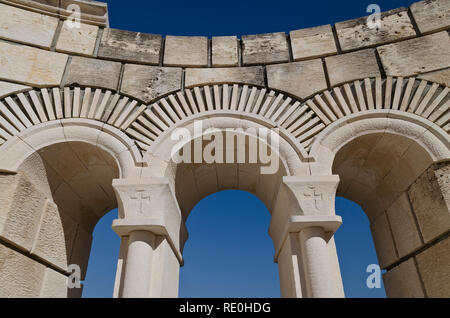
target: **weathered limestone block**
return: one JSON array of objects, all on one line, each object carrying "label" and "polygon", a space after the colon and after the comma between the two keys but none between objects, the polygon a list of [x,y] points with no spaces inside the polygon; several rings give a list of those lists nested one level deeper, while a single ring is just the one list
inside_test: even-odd
[{"label": "weathered limestone block", "polygon": [[87,56],[92,56],[94,52],[99,28],[96,26],[85,24],[80,24],[80,28],[71,27],[69,24],[69,20],[66,20],[63,25],[60,33],[56,47],[56,50],[60,52],[74,53]]},{"label": "weathered limestone block", "polygon": [[236,36],[222,36],[218,37],[212,37],[212,67],[234,66],[238,66],[238,41]]},{"label": "weathered limestone block", "polygon": [[208,64],[208,40],[206,37],[196,36],[167,36],[165,41],[164,58],[164,66],[169,66],[201,67],[206,67]]},{"label": "weathered limestone block", "polygon": [[418,272],[416,267],[414,263],[414,259],[410,257],[410,259],[393,268],[387,272],[383,275],[383,279],[386,291],[387,296],[390,298],[421,298],[425,297],[421,284]]},{"label": "weathered limestone block", "polygon": [[121,64],[118,62],[107,61],[98,59],[74,56],[71,61],[68,73],[64,85],[67,86],[75,84],[83,86],[107,88],[105,89],[117,90],[120,76]]},{"label": "weathered limestone block", "polygon": [[446,239],[438,243],[416,256],[418,266],[425,288],[428,297],[435,298],[439,297],[450,298],[450,239],[448,236]]},{"label": "weathered limestone block", "polygon": [[445,68],[450,67],[450,41],[448,33],[445,31],[426,36],[383,46],[377,48],[387,76],[410,76],[433,71]]},{"label": "weathered limestone block", "polygon": [[194,68],[186,69],[185,78],[185,87],[191,87],[197,85],[208,84],[231,83],[235,83],[250,84],[262,86],[264,85],[264,74],[263,67],[259,66],[253,67],[231,68],[212,68],[200,69]]},{"label": "weathered limestone block", "polygon": [[424,1],[416,2],[411,5],[410,9],[418,27],[421,33],[428,33],[434,31],[442,30],[446,29],[450,27],[450,2],[446,0],[426,0]]},{"label": "weathered limestone block", "polygon": [[104,31],[99,49],[98,56],[102,58],[107,58],[129,62],[137,62],[146,64],[157,65],[159,64],[162,40],[160,35],[140,33],[116,29],[107,28]]},{"label": "weathered limestone block", "polygon": [[51,52],[35,48],[19,45],[10,44],[5,42],[0,42],[0,79],[13,81],[28,85],[37,86],[55,86],[60,84],[64,72],[68,57],[67,55],[59,53]]},{"label": "weathered limestone block", "polygon": [[371,224],[371,229],[374,242],[379,262],[381,268],[385,268],[395,262],[398,258],[395,248],[392,236],[390,231],[387,217],[385,213],[381,213]]},{"label": "weathered limestone block", "polygon": [[9,241],[15,245],[30,251],[33,244],[38,228],[39,221],[44,209],[45,198],[43,196],[25,176],[19,174],[17,175],[0,175],[0,237]]},{"label": "weathered limestone block", "polygon": [[358,51],[340,55],[328,57],[325,59],[327,67],[330,83],[333,86],[347,82],[368,77],[375,77],[380,76],[380,72],[376,58],[374,49],[368,49],[366,50]]},{"label": "weathered limestone block", "polygon": [[62,270],[67,270],[72,249],[77,229],[77,225],[76,222],[64,213],[59,211],[55,203],[49,200],[47,200],[44,214],[40,223],[38,235],[35,243],[31,252],[54,265]]},{"label": "weathered limestone block", "polygon": [[31,89],[31,87],[17,84],[6,82],[0,81],[0,98],[6,97],[7,96],[13,93],[17,93],[26,91]]},{"label": "weathered limestone block", "polygon": [[342,50],[345,51],[366,47],[374,45],[385,44],[391,42],[416,36],[416,33],[408,15],[406,7],[381,13],[381,28],[369,28],[367,24],[367,17],[364,17],[335,24],[338,37]]},{"label": "weathered limestone block", "polygon": [[450,87],[450,68],[446,68],[448,69],[428,73],[419,75],[417,78],[419,79],[423,79],[425,80],[434,82],[439,84],[442,85]]},{"label": "weathered limestone block", "polygon": [[268,86],[271,88],[278,89],[292,94],[301,99],[305,98],[327,88],[327,85],[322,61],[318,59],[315,60],[273,65],[267,66],[267,74]]},{"label": "weathered limestone block", "polygon": [[45,48],[50,48],[58,23],[58,19],[50,16],[37,13],[2,4],[0,4],[0,38],[34,45]]},{"label": "weathered limestone block", "polygon": [[147,66],[127,64],[125,67],[121,87],[121,92],[139,99],[146,103],[148,103],[159,96],[181,89],[181,82],[182,70],[179,68],[173,68],[161,67]]},{"label": "weathered limestone block", "polygon": [[331,25],[324,25],[322,26],[291,31],[290,34],[291,44],[294,62],[300,60],[307,58],[321,57],[337,53],[337,50]]},{"label": "weathered limestone block", "polygon": [[425,242],[428,242],[449,230],[450,228],[450,165],[447,161],[433,165],[416,180],[411,186],[409,190],[409,197],[421,231]]},{"label": "weathered limestone block", "polygon": [[1,244],[0,245],[0,298],[34,298],[39,297],[45,272],[46,267],[43,265]]},{"label": "weathered limestone block", "polygon": [[251,65],[284,62],[288,62],[289,58],[288,46],[285,33],[280,32],[278,33],[274,33],[254,35],[248,35],[242,36],[243,56],[243,65]]},{"label": "weathered limestone block", "polygon": [[41,290],[40,297],[43,298],[67,298],[68,296],[67,277],[64,275],[50,268],[46,268],[43,283]]},{"label": "weathered limestone block", "polygon": [[407,194],[403,193],[387,210],[388,219],[391,225],[395,243],[400,257],[403,257],[419,248],[422,244],[418,230],[416,225]]}]

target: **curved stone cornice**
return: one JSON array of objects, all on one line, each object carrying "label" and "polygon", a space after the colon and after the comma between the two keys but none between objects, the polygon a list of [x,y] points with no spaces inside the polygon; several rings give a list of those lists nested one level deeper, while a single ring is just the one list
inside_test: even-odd
[{"label": "curved stone cornice", "polygon": [[0,99],[0,145],[19,133],[35,125],[49,121],[71,118],[85,118],[95,120],[120,129],[135,141],[141,150],[150,152],[160,137],[185,121],[215,116],[241,117],[260,123],[268,127],[278,127],[287,140],[296,147],[303,158],[307,157],[316,137],[328,126],[336,121],[361,112],[376,112],[380,110],[401,111],[419,116],[448,133],[450,129],[450,88],[431,82],[414,78],[389,78],[371,78],[342,85],[315,95],[314,97],[305,101],[296,100],[281,93],[254,86],[233,84],[196,87],[168,95],[149,105],[140,104],[137,100],[103,89],[73,87],[32,89],[25,92],[21,91]]},{"label": "curved stone cornice", "polygon": [[108,16],[108,9],[106,3],[97,1],[75,0],[67,0],[63,1],[53,0],[46,1],[26,0],[1,0],[0,2],[18,7],[43,14],[60,18],[61,19],[66,19],[70,16],[72,12],[68,10],[68,6],[72,4],[78,5],[81,9],[80,22],[105,27],[109,27]]}]

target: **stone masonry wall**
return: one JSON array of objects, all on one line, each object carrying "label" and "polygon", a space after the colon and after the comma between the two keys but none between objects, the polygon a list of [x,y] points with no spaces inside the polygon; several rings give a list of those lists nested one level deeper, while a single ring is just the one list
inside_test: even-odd
[{"label": "stone masonry wall", "polygon": [[450,161],[434,164],[421,175],[391,206],[387,211],[375,219],[371,224],[372,232],[380,264],[387,271],[384,275],[385,286],[388,297],[450,297],[450,269],[448,265],[450,261],[450,172]]},{"label": "stone masonry wall", "polygon": [[[168,36],[164,38],[159,35],[130,32],[105,27],[107,23],[95,23],[94,19],[82,20],[80,29],[70,28],[65,14],[57,16],[51,12],[61,10],[55,1],[53,8],[51,2],[43,8],[39,1],[1,0],[0,5],[0,40],[0,79],[36,87],[78,85],[112,89],[148,102],[168,93],[192,86],[214,82],[256,83],[271,89],[282,90],[302,100],[316,93],[340,84],[368,77],[385,76],[399,76],[404,77],[427,73],[430,80],[447,82],[449,78],[440,71],[450,67],[449,36],[446,31],[450,26],[450,3],[445,0],[422,1],[415,3],[410,7],[389,11],[382,14],[382,26],[380,30],[367,28],[364,18],[290,32],[242,36],[241,40],[234,36],[206,38],[202,37]],[[93,2],[82,6],[82,12],[93,17],[95,12],[104,19],[106,14],[103,3]],[[66,1],[68,5],[78,1]],[[24,6],[24,2],[34,4]]]},{"label": "stone masonry wall", "polygon": [[31,180],[25,173],[13,174],[0,174],[0,297],[81,297],[81,289],[67,289],[66,284],[69,264],[81,264],[82,280],[86,271],[92,236],[80,225],[80,220],[74,219],[72,215],[66,213],[53,202],[53,198],[45,195]]}]

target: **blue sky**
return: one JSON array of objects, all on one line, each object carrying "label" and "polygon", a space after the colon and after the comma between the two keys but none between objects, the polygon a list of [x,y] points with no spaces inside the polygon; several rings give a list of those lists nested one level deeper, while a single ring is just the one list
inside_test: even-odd
[{"label": "blue sky", "polygon": [[[187,224],[190,236],[184,251],[185,265],[180,272],[180,297],[280,297],[277,267],[273,262],[273,245],[267,233],[271,216],[261,201],[251,194],[240,191],[224,191],[205,198],[193,210]],[[255,1],[251,0],[205,1],[169,1],[113,0],[108,2],[111,27],[121,29],[166,35],[202,35],[206,36],[254,34],[292,30],[343,21],[367,15],[366,9],[369,4],[377,3],[383,11],[409,5],[415,1],[403,0],[338,1],[334,0],[299,1]],[[367,217],[358,205],[339,197],[336,202],[336,213],[343,217],[344,223],[335,236],[346,297],[385,297],[384,289],[367,289],[366,284],[366,266],[377,262]],[[83,297],[112,297],[115,272],[120,240],[111,229],[112,220],[117,218],[117,211],[113,211],[102,218],[96,228]]]}]

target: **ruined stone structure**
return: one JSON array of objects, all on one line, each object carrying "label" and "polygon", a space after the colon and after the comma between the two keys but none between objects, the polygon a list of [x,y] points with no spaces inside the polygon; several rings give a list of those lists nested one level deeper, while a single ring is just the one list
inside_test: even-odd
[{"label": "ruined stone structure", "polygon": [[[183,262],[183,247],[188,237],[185,222],[192,207],[207,195],[225,189],[240,189],[253,193],[265,203],[272,216],[269,233],[274,243],[283,297],[344,297],[343,288],[333,235],[342,221],[333,208],[336,194],[360,203],[370,220],[372,231],[388,297],[450,297],[450,92],[450,0],[428,0],[382,14],[382,27],[370,29],[365,18],[285,33],[207,38],[143,34],[108,28],[108,11],[104,3],[76,0],[0,0],[0,297],[79,297],[82,290],[66,288],[70,264],[79,264],[84,280],[94,227],[103,214],[118,206],[120,215],[112,227],[122,239],[114,297],[178,297],[178,271]],[[180,126],[192,130],[196,120],[216,129],[258,127],[279,128],[280,141],[277,156],[281,166],[276,174],[260,174],[260,163],[217,164],[176,164],[171,156],[174,144],[170,134]],[[72,27],[70,4],[81,6],[80,27]]]}]

